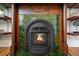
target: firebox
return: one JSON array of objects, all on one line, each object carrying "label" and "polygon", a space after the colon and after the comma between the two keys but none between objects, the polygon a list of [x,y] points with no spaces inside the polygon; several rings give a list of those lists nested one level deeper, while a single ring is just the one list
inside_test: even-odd
[{"label": "firebox", "polygon": [[41,55],[46,54],[53,50],[54,48],[54,32],[53,25],[47,21],[42,19],[38,19],[34,20],[28,24],[26,28],[25,29],[25,35],[26,33],[25,38],[25,50],[30,52],[31,54],[36,55]]}]

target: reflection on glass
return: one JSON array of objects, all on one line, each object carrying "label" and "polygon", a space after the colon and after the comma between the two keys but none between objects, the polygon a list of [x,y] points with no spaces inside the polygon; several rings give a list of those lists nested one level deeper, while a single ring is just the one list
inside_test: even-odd
[{"label": "reflection on glass", "polygon": [[35,36],[35,42],[41,43],[45,42],[45,34],[41,33],[36,33]]}]

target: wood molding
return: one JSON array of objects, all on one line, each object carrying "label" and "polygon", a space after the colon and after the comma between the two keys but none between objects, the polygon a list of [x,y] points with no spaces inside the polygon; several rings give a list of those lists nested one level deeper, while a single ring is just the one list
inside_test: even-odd
[{"label": "wood molding", "polygon": [[67,17],[67,6],[68,5],[64,4],[63,9],[63,14],[64,14],[63,18],[64,22],[63,20],[64,29],[63,27],[64,31],[64,38],[63,41],[64,39],[63,46],[63,51],[67,54],[68,54],[68,50],[67,41],[67,19],[66,21]]},{"label": "wood molding", "polygon": [[18,8],[16,4],[14,4],[14,15],[13,13],[14,20],[13,18],[14,22],[14,27],[13,25],[14,29],[14,47],[15,51],[14,49],[15,53],[19,48],[19,17],[18,12]]},{"label": "wood molding", "polygon": [[60,9],[60,49],[62,52],[63,48],[63,6],[61,4]]}]

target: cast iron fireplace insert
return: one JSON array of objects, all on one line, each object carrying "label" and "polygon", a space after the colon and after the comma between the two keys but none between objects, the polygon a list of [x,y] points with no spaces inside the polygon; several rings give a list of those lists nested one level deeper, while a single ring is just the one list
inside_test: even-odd
[{"label": "cast iron fireplace insert", "polygon": [[25,50],[30,52],[31,54],[36,55],[41,55],[46,54],[53,50],[54,48],[54,32],[53,25],[47,21],[42,19],[38,19],[34,20],[27,25],[25,29]]}]

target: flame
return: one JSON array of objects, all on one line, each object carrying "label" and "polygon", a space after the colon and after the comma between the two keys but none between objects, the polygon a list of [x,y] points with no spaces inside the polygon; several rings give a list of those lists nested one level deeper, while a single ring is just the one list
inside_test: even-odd
[{"label": "flame", "polygon": [[38,34],[37,40],[40,41],[44,41],[44,39],[42,35],[44,34]]}]

